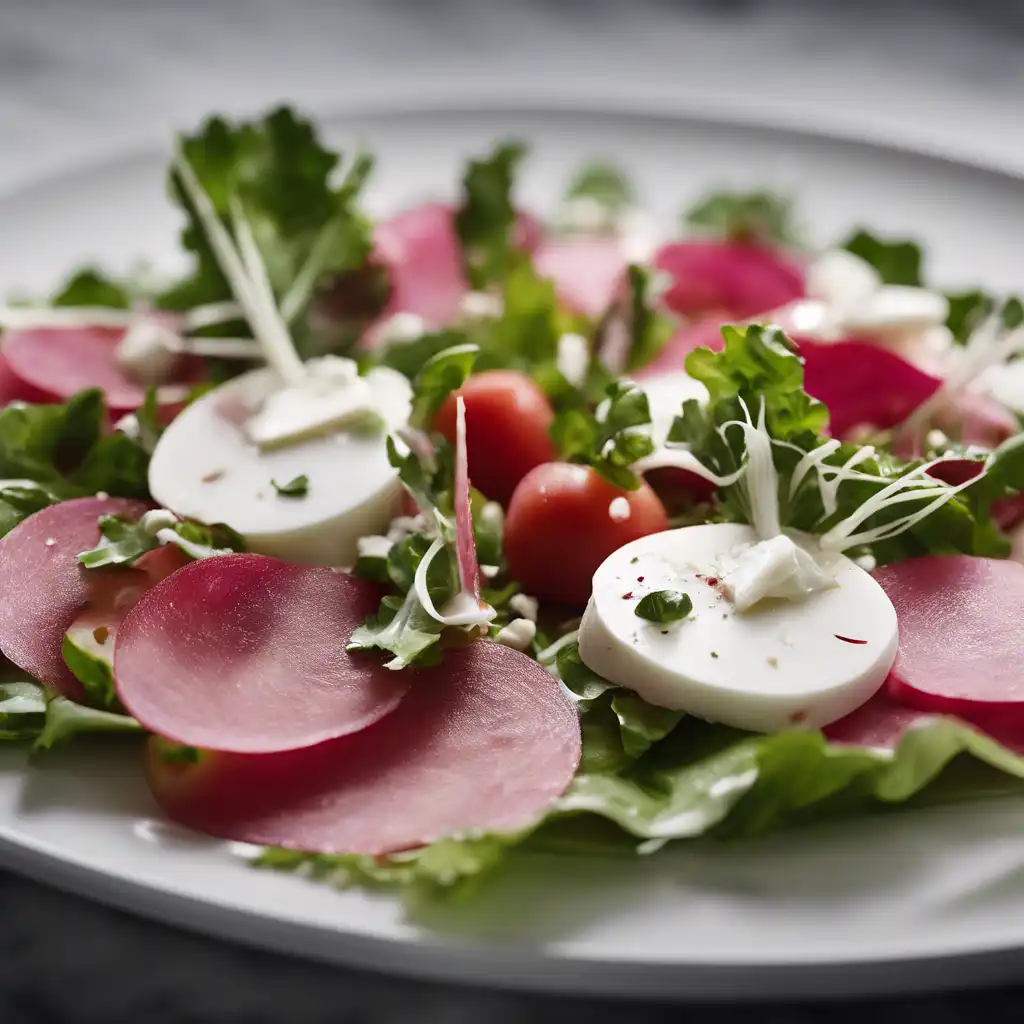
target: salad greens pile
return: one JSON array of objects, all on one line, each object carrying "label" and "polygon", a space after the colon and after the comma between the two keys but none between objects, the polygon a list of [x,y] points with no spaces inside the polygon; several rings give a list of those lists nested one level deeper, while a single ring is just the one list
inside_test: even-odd
[{"label": "salad greens pile", "polygon": [[[256,861],[261,867],[305,871],[337,882],[445,890],[469,884],[498,865],[512,848],[608,848],[607,830],[593,830],[595,818],[614,827],[619,843],[648,854],[671,840],[700,836],[733,837],[911,802],[955,791],[956,766],[968,758],[990,767],[993,792],[1024,778],[1024,759],[959,722],[938,718],[907,732],[894,752],[831,743],[817,730],[794,729],[771,735],[753,735],[653,705],[598,676],[582,662],[571,625],[542,608],[530,652],[558,679],[579,713],[583,739],[580,768],[568,791],[533,828],[513,834],[458,836],[391,857],[323,856],[270,848]],[[351,636],[350,649],[376,651],[395,669],[439,663],[449,645],[467,641],[426,612],[415,584],[417,572],[438,536],[446,544],[425,575],[428,595],[439,608],[460,590],[454,531],[454,458],[451,445],[431,429],[437,411],[475,370],[512,369],[528,373],[550,399],[557,416],[550,432],[562,459],[588,465],[627,491],[642,483],[631,467],[654,450],[649,403],[643,387],[623,376],[651,361],[675,328],[658,303],[662,283],[646,267],[631,265],[620,296],[596,321],[567,310],[522,247],[522,227],[511,197],[525,147],[509,142],[467,166],[454,220],[468,282],[497,300],[494,315],[469,314],[413,340],[358,355],[364,367],[390,366],[414,383],[413,416],[408,430],[388,440],[388,454],[419,511],[394,522],[388,537],[368,538],[352,571],[386,588],[378,611]],[[372,223],[358,205],[373,159],[361,152],[346,160],[323,146],[311,123],[282,108],[259,120],[234,124],[214,117],[179,144],[225,224],[238,201],[251,225],[271,286],[301,353],[343,352],[387,302],[389,284],[373,256]],[[783,526],[822,535],[853,515],[869,497],[921,468],[887,451],[829,439],[827,409],[804,390],[803,361],[777,328],[724,327],[724,349],[692,351],[685,367],[709,392],[709,402],[682,404],[669,435],[721,478],[735,474],[747,460],[746,433],[721,428],[763,414],[779,482],[778,500]],[[160,431],[152,396],[138,413],[136,434],[109,429],[101,391],[88,389],[62,405],[11,404],[0,411],[0,536],[53,502],[99,492],[146,501],[149,454]],[[1024,491],[1024,446],[1018,437],[990,453],[974,454],[988,471],[909,530],[862,543],[848,553],[882,563],[928,553],[964,553],[1001,558],[1009,549],[992,513],[995,503]],[[12,672],[0,686],[0,737],[44,750],[81,731],[143,732],[116,704],[109,667],[68,645],[66,663],[85,688],[91,707],[75,704]],[[182,310],[234,299],[194,207],[172,171],[169,192],[186,217],[181,242],[193,263],[183,279],[158,284],[118,281],[91,267],[77,272],[52,300],[59,305]],[[743,242],[796,244],[792,204],[766,193],[712,195],[685,214],[691,227]],[[487,578],[482,597],[496,616],[471,634],[495,636],[512,620],[519,587],[504,558],[502,509],[474,491],[471,500],[477,556]],[[133,565],[162,543],[147,525],[109,516],[100,521],[101,540],[79,560],[90,572]],[[912,241],[886,242],[862,229],[844,243],[891,284],[920,284],[921,251]],[[574,179],[566,199],[621,213],[635,204],[631,183],[614,167],[593,164]],[[245,549],[230,525],[179,521],[165,528],[188,557],[202,558]],[[949,326],[960,342],[997,303],[981,291],[952,300]],[[741,482],[718,488],[712,519],[749,523],[752,514]],[[814,451],[825,472],[856,462],[860,472],[839,487],[830,506],[816,474],[799,470]],[[683,596],[665,591],[637,613],[668,623],[689,613]],[[358,316],[325,325],[325,297],[358,291]],[[874,531],[928,502],[924,495],[858,524]],[[568,334],[582,339],[582,373],[570,375],[560,354]],[[282,500],[301,500],[311,487],[307,477],[272,482]],[[242,320],[202,329],[234,338],[249,331]],[[1024,308],[1015,300],[1001,307],[1008,327],[1024,321]],[[215,379],[245,368],[215,364]]]}]

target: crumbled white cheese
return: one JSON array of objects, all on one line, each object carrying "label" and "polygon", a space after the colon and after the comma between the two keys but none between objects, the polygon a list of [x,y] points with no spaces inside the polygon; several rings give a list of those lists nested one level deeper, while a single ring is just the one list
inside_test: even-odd
[{"label": "crumbled white cheese", "polygon": [[357,556],[361,558],[386,559],[394,543],[385,536],[379,535],[366,535],[357,540]]},{"label": "crumbled white cheese", "polygon": [[493,579],[497,577],[501,571],[500,566],[483,564],[479,567],[481,573],[485,579]]},{"label": "crumbled white cheese", "polygon": [[390,523],[386,537],[387,540],[393,543],[399,543],[414,534],[424,532],[428,526],[427,519],[422,515],[414,516],[397,516]]},{"label": "crumbled white cheese", "polygon": [[627,498],[623,496],[618,496],[611,501],[608,508],[608,516],[615,522],[623,522],[628,520],[631,515],[631,507]]},{"label": "crumbled white cheese", "polygon": [[464,317],[474,319],[489,319],[501,317],[504,311],[504,302],[501,295],[482,291],[469,291],[463,295],[460,301],[460,314]]},{"label": "crumbled white cheese", "polygon": [[567,381],[575,387],[580,387],[584,383],[590,360],[589,344],[586,338],[579,334],[573,333],[565,333],[559,338],[556,359],[556,366],[558,370]]},{"label": "crumbled white cheese", "polygon": [[534,622],[526,618],[520,618],[512,621],[500,630],[495,638],[496,642],[503,645],[519,651],[525,651],[532,643],[536,635],[537,628]]},{"label": "crumbled white cheese", "polygon": [[157,384],[165,382],[172,376],[182,350],[181,338],[176,330],[169,324],[157,318],[143,316],[132,323],[124,333],[116,348],[115,357],[118,364],[127,374],[144,383]]},{"label": "crumbled white cheese", "polygon": [[385,344],[404,344],[417,340],[425,334],[427,329],[425,321],[418,315],[408,312],[398,312],[389,317],[380,327],[380,337]]},{"label": "crumbled white cheese", "polygon": [[375,414],[374,393],[368,381],[359,375],[355,361],[335,356],[326,356],[306,363],[306,373],[296,382],[270,394],[259,411],[246,424],[248,438],[262,449],[270,449],[332,433],[356,422],[364,422]]},{"label": "crumbled white cheese", "polygon": [[156,509],[145,512],[140,521],[141,528],[151,536],[156,537],[161,530],[174,528],[179,521],[175,514],[165,509]]},{"label": "crumbled white cheese", "polygon": [[539,601],[535,598],[525,594],[519,593],[510,598],[508,604],[509,610],[521,618],[536,622],[539,611]]}]

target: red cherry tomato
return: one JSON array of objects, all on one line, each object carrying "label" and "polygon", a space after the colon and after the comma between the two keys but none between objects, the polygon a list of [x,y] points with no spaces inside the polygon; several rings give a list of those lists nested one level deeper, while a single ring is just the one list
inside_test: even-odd
[{"label": "red cherry tomato", "polygon": [[593,573],[610,554],[632,540],[667,529],[667,515],[661,502],[646,482],[634,491],[623,490],[608,482],[589,466],[552,462],[537,467],[524,477],[514,494],[506,516],[504,547],[510,576],[521,584],[525,592],[548,601],[582,606],[590,597]]},{"label": "red cherry tomato", "polygon": [[456,396],[464,397],[466,409],[466,434],[469,475],[472,485],[489,498],[506,505],[520,481],[533,468],[554,458],[556,453],[548,432],[554,417],[550,403],[537,385],[526,374],[509,370],[484,371],[471,377],[460,390],[449,397],[436,415],[435,427],[451,444],[455,442]]}]

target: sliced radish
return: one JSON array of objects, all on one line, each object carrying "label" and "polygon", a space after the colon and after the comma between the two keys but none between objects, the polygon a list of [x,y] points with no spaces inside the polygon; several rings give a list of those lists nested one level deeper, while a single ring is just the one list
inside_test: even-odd
[{"label": "sliced radish", "polygon": [[617,288],[625,274],[627,262],[625,250],[620,238],[604,235],[551,236],[534,253],[534,266],[541,276],[553,280],[559,298],[574,311],[595,319],[602,315],[616,297]]},{"label": "sliced radish", "polygon": [[[145,399],[147,385],[132,378],[119,365],[116,356],[118,344],[123,336],[123,330],[97,327],[7,330],[3,334],[2,350],[7,369],[12,377],[20,382],[23,393],[12,396],[27,401],[63,402],[80,390],[97,386],[103,390],[112,418],[137,409]],[[173,378],[185,385],[203,379],[204,369],[201,359],[183,356],[179,359]],[[187,387],[181,387],[173,397],[178,402],[187,396]]]},{"label": "sliced radish", "polygon": [[126,601],[134,600],[150,582],[142,571],[120,568],[87,570],[78,562],[78,553],[95,547],[100,538],[98,520],[103,515],[116,515],[135,521],[148,509],[142,502],[113,498],[84,498],[67,501],[41,510],[19,524],[0,541],[0,649],[7,658],[41,682],[76,700],[82,697],[82,688],[63,662],[61,648],[66,630],[91,603],[120,607],[119,594]]},{"label": "sliced radish", "polygon": [[411,684],[410,674],[387,671],[372,657],[350,654],[345,649],[351,632],[377,609],[380,593],[374,585],[328,568],[294,565],[260,555],[238,553],[195,562],[147,593],[121,625],[114,654],[114,677],[119,697],[129,712],[150,730],[182,744],[245,753],[265,753],[303,748],[365,728],[393,709]]},{"label": "sliced radish", "polygon": [[367,730],[305,750],[260,756],[202,752],[197,763],[166,761],[159,743],[151,744],[147,774],[155,797],[172,820],[218,837],[316,852],[382,854],[411,848],[464,831],[513,830],[528,826],[565,790],[579,762],[580,736],[578,717],[556,682],[536,661],[507,647],[480,640],[460,651],[449,650],[441,667],[402,673],[414,676],[411,691],[394,712]]},{"label": "sliced radish", "polygon": [[675,281],[664,297],[665,304],[674,312],[684,315],[699,315],[714,310],[725,310],[730,317],[744,319],[784,305],[802,296],[804,292],[803,271],[784,253],[755,244],[724,241],[684,241],[666,245],[655,256],[653,266],[670,274]]},{"label": "sliced radish", "polygon": [[886,430],[903,422],[914,410],[939,389],[941,382],[885,348],[858,341],[823,343],[800,339],[799,350],[804,360],[805,387],[807,392],[824,403],[829,409],[831,433],[841,439],[855,428],[865,426]]},{"label": "sliced radish", "polygon": [[1024,567],[1014,562],[965,556],[923,556],[883,567],[874,574],[896,609],[900,627],[900,648],[887,684],[889,692],[901,704],[923,711],[956,716],[997,732],[1024,727],[1024,633],[1020,630],[1019,609],[1024,606]]}]

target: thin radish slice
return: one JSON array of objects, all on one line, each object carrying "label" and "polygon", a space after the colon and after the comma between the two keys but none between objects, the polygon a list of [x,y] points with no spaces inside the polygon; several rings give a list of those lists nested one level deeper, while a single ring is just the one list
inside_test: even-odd
[{"label": "thin radish slice", "polygon": [[534,265],[539,275],[553,280],[559,298],[574,311],[591,318],[600,317],[614,301],[628,265],[622,239],[612,236],[571,235],[567,236],[553,236],[542,243],[534,255]]},{"label": "thin radish slice", "polygon": [[672,275],[673,283],[664,296],[665,303],[672,311],[684,315],[700,315],[712,310],[726,310],[731,318],[744,319],[786,305],[804,294],[804,272],[784,253],[756,244],[722,241],[684,241],[666,245],[654,256],[654,266]]},{"label": "thin radish slice", "polygon": [[454,469],[454,497],[456,528],[456,547],[460,581],[463,592],[471,594],[479,601],[480,595],[480,573],[476,550],[471,507],[467,449],[465,400],[461,395],[457,397],[455,462]]},{"label": "thin radish slice", "polygon": [[122,703],[147,728],[178,743],[249,754],[277,752],[307,747],[365,728],[392,710],[410,687],[410,674],[387,671],[374,657],[348,653],[345,648],[352,631],[377,609],[380,593],[374,585],[328,568],[291,564],[258,554],[235,554],[196,561],[148,592],[123,622],[114,653],[115,684]]},{"label": "thin radish slice", "polygon": [[393,713],[367,730],[305,750],[259,757],[202,752],[197,764],[167,762],[154,742],[148,760],[148,777],[155,796],[168,815],[180,824],[223,838],[316,852],[382,854],[411,848],[464,831],[513,830],[528,826],[565,790],[577,767],[581,748],[578,717],[556,682],[536,660],[485,640],[461,650],[449,650],[441,666],[408,672],[414,679],[410,693]]},{"label": "thin radish slice", "polygon": [[890,695],[900,703],[925,712],[953,715],[997,733],[1024,727],[1024,633],[1020,630],[1019,609],[1024,607],[1024,567],[1013,562],[964,556],[923,556],[883,567],[873,573],[895,607],[900,625],[900,648],[887,684]]},{"label": "thin radish slice", "polygon": [[[9,330],[4,332],[2,350],[9,371],[26,389],[25,400],[63,402],[81,389],[97,387],[103,390],[112,418],[141,407],[148,387],[127,375],[117,363],[116,350],[124,331],[97,327],[82,328]],[[204,371],[202,361],[194,357],[181,357],[174,379],[187,384],[201,379]]]},{"label": "thin radish slice", "polygon": [[720,311],[702,317],[680,328],[663,347],[654,360],[632,375],[639,381],[659,377],[669,372],[683,371],[688,354],[699,348],[707,348],[713,351],[721,351],[725,343],[721,332],[723,326],[734,321],[725,312]]},{"label": "thin radish slice", "polygon": [[824,403],[829,408],[831,433],[838,438],[844,438],[853,429],[864,426],[885,430],[901,423],[940,387],[941,381],[884,348],[858,341],[823,343],[800,339],[799,351],[805,362],[805,387],[807,392]]},{"label": "thin radish slice", "polygon": [[83,696],[82,687],[64,664],[61,648],[65,632],[88,605],[117,603],[117,594],[124,588],[127,600],[134,599],[149,582],[141,571],[120,568],[85,570],[78,561],[78,553],[95,547],[100,538],[98,520],[103,515],[116,515],[135,521],[148,509],[142,502],[113,498],[84,498],[67,501],[45,508],[24,520],[0,541],[0,649],[6,657],[36,679],[75,700]]}]

